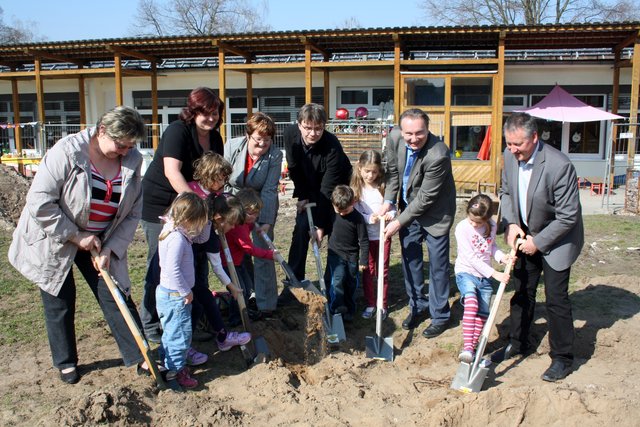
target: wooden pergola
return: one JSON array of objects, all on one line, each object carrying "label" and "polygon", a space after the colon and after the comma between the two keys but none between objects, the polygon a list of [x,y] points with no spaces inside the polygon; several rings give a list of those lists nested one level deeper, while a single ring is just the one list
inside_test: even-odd
[{"label": "wooden pergola", "polygon": [[[14,122],[20,123],[18,80],[35,80],[39,121],[44,121],[44,81],[48,79],[77,79],[80,104],[80,123],[86,123],[85,78],[110,76],[115,79],[116,104],[123,104],[123,79],[130,76],[149,76],[152,96],[152,116],[154,124],[158,122],[157,78],[159,65],[165,60],[193,58],[217,58],[220,98],[225,99],[227,72],[240,72],[246,75],[247,114],[252,114],[253,85],[252,76],[255,72],[286,71],[304,72],[305,100],[311,102],[313,71],[322,71],[324,102],[328,108],[331,71],[337,70],[393,70],[395,118],[407,107],[402,75],[476,66],[486,70],[493,80],[491,113],[492,145],[490,162],[483,162],[481,175],[491,182],[499,182],[502,108],[506,50],[575,49],[595,48],[606,49],[613,54],[613,113],[617,112],[621,67],[632,67],[630,117],[637,117],[640,80],[640,41],[640,22],[613,23],[525,26],[419,27],[379,28],[339,30],[319,30],[142,38],[128,38],[37,43],[0,46],[0,66],[7,67],[0,71],[0,79],[11,80]],[[480,57],[445,59],[423,58],[418,52],[486,52]],[[448,106],[441,111],[444,121],[444,138],[448,141],[448,118],[452,114]],[[462,161],[456,174],[479,174]],[[631,59],[622,59],[621,52],[630,46],[634,53]],[[67,64],[63,69],[46,69],[48,64]],[[135,66],[125,65],[127,59],[137,59]],[[19,129],[16,125],[16,144],[20,144]],[[154,133],[154,149],[157,145],[158,136]],[[352,58],[337,58],[351,54]]]}]

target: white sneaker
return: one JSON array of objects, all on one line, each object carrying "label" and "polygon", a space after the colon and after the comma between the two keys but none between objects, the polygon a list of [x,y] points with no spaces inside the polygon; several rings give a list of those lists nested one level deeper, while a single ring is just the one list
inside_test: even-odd
[{"label": "white sneaker", "polygon": [[367,319],[371,319],[373,316],[376,310],[376,308],[374,307],[366,307],[364,311],[362,313],[362,318]]},{"label": "white sneaker", "polygon": [[472,351],[468,350],[463,350],[459,355],[459,359],[461,362],[468,363],[472,363],[474,358],[474,354]]}]

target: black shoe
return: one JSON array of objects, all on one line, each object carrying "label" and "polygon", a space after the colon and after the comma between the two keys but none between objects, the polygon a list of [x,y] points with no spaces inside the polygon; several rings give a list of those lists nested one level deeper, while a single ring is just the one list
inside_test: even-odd
[{"label": "black shoe", "polygon": [[542,380],[550,382],[555,382],[564,378],[571,372],[571,366],[560,360],[553,360],[550,366],[544,373],[542,376]]},{"label": "black shoe", "polygon": [[424,319],[425,315],[422,313],[415,313],[411,312],[405,319],[402,323],[402,328],[406,330],[408,330],[416,328]]},{"label": "black shoe", "polygon": [[518,355],[524,354],[522,352],[511,344],[507,344],[506,346],[498,350],[491,355],[491,361],[494,363],[501,363],[502,361],[510,359]]},{"label": "black shoe", "polygon": [[436,337],[440,335],[448,328],[448,324],[447,323],[439,324],[433,324],[433,323],[423,331],[422,335],[426,338],[432,338]]},{"label": "black shoe", "polygon": [[262,312],[259,310],[255,309],[247,308],[247,313],[249,318],[253,321],[257,321],[262,319]]},{"label": "black shoe", "polygon": [[77,368],[74,368],[71,372],[63,373],[61,369],[60,372],[60,379],[64,382],[68,384],[75,384],[79,382],[80,378]]}]

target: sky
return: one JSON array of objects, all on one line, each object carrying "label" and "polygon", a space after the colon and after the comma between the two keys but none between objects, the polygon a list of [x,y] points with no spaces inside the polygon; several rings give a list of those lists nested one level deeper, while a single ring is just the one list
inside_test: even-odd
[{"label": "sky", "polygon": [[[0,0],[0,6],[4,11],[3,22],[10,25],[17,19],[34,30],[37,37],[50,41],[59,41],[129,37],[135,34],[132,28],[138,0],[111,0],[103,1],[81,0]],[[294,0],[268,0],[268,15],[264,18],[274,31],[321,29],[330,29],[342,27],[349,18],[354,17],[362,28],[377,27],[392,27],[430,25],[424,21],[422,9],[418,6],[421,0],[318,0],[314,1]]]}]

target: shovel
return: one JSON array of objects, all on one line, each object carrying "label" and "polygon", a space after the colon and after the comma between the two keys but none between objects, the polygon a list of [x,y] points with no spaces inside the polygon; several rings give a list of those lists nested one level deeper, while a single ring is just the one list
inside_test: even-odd
[{"label": "shovel", "polygon": [[[237,296],[237,301],[239,308],[244,331],[250,331],[250,322],[245,301],[244,296],[233,261],[226,237],[222,230],[218,230],[218,234],[220,239],[221,245],[224,252],[228,268],[233,285],[237,288],[241,290]],[[251,341],[246,345],[240,346],[243,355],[248,366],[258,363],[265,363],[271,355],[268,346],[263,336],[253,337]]]},{"label": "shovel", "polygon": [[[123,316],[128,327],[131,332],[148,367],[151,374],[161,389],[165,389],[166,385],[162,377],[155,361],[150,355],[151,351],[149,345],[134,319],[121,293],[114,280],[106,269],[100,268],[99,270],[120,311]],[[92,249],[91,254],[96,261],[96,266],[98,254],[97,250]]]},{"label": "shovel", "polygon": [[[337,345],[341,341],[346,341],[346,335],[343,320],[341,314],[337,313],[332,315],[329,307],[328,300],[325,303],[325,310],[324,323],[327,334],[327,340],[330,345]],[[317,205],[314,203],[307,203],[305,207],[307,214],[310,230],[313,251],[316,262],[317,272],[321,291],[324,296],[326,296],[326,289],[323,272],[322,262],[316,237],[313,233],[315,229],[311,209],[313,207]]]},{"label": "shovel", "polygon": [[382,331],[383,302],[384,286],[384,272],[385,222],[384,217],[380,217],[380,235],[378,256],[377,277],[377,302],[376,325],[376,336],[366,336],[365,340],[366,356],[369,358],[389,361],[393,361],[394,353],[393,336],[382,338]]},{"label": "shovel", "polygon": [[280,252],[278,252],[272,241],[262,228],[255,224],[254,229],[255,232],[260,235],[270,249],[276,251],[275,259],[280,264],[285,274],[289,280],[289,286],[296,288],[300,288],[313,293],[323,296],[319,290],[308,280],[299,281],[292,269],[284,259]]},{"label": "shovel", "polygon": [[[476,351],[475,357],[472,364],[461,362],[450,388],[466,393],[472,392],[476,393],[480,391],[490,367],[480,365],[481,360],[488,340],[491,329],[495,321],[499,307],[507,282],[501,282],[491,308],[489,316],[483,328]],[[510,272],[515,262],[515,258],[517,250],[521,244],[526,241],[522,239],[518,239],[510,253],[511,259],[505,267],[504,272]]]}]

